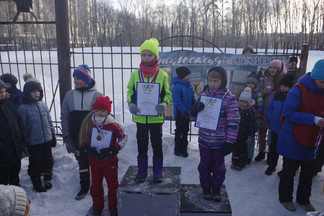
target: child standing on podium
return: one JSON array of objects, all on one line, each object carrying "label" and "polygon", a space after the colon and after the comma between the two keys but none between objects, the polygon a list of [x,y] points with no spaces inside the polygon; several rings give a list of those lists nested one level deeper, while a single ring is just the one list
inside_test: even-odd
[{"label": "child standing on podium", "polygon": [[[222,67],[214,67],[209,70],[207,76],[207,89],[200,96],[208,96],[222,100],[222,104],[218,113],[211,113],[211,115],[219,115],[217,127],[215,131],[201,128],[199,128],[199,135],[198,140],[200,155],[200,162],[198,168],[200,176],[200,184],[203,190],[203,195],[204,199],[220,202],[222,198],[221,195],[221,188],[225,179],[225,173],[226,171],[224,161],[224,157],[232,151],[233,145],[237,137],[240,118],[239,111],[235,96],[226,88],[227,80],[227,71]],[[197,116],[199,112],[203,110],[205,106],[204,103],[200,102],[201,98],[192,106],[190,113],[191,116]]]}]

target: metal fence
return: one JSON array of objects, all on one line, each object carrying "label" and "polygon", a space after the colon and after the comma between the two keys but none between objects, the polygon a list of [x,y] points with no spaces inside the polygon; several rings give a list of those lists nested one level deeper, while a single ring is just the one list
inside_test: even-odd
[{"label": "metal fence", "polygon": [[[71,74],[74,68],[81,64],[87,64],[91,69],[96,83],[97,89],[107,95],[114,101],[112,111],[116,115],[116,119],[121,122],[128,122],[132,120],[125,115],[126,105],[126,88],[131,72],[138,67],[140,61],[139,50],[139,45],[135,46],[87,46],[75,47],[72,40],[70,53],[71,59]],[[51,115],[56,128],[56,133],[60,135],[60,110],[59,87],[58,64],[56,44],[52,43],[45,44],[38,41],[31,41],[28,49],[23,45],[27,42],[23,40],[14,41],[14,45],[8,41],[8,49],[0,51],[0,74],[6,73],[10,73],[14,75],[18,78],[17,88],[23,89],[24,82],[22,78],[23,74],[29,73],[41,81],[44,91],[44,101],[51,110]],[[226,53],[241,54],[242,49],[237,47],[229,48],[225,44],[215,44],[202,38],[191,36],[180,35],[160,39],[160,52],[165,52],[183,50],[216,53]],[[261,50],[255,45],[256,51],[261,54],[282,55],[292,55],[296,56],[300,55],[300,44],[294,44],[294,49],[288,49],[278,49],[276,44],[266,43],[269,45]],[[168,40],[167,44],[172,46],[164,46]],[[182,45],[187,43],[187,46]]]}]

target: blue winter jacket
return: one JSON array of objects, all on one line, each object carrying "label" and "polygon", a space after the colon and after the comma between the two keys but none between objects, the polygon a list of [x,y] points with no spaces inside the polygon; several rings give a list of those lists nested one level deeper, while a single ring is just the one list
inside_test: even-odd
[{"label": "blue winter jacket", "polygon": [[267,117],[267,118],[270,123],[270,130],[278,134],[279,133],[279,129],[280,119],[283,109],[286,96],[286,93],[282,92],[279,88],[272,98],[268,108]]},{"label": "blue winter jacket", "polygon": [[48,108],[45,103],[41,101],[37,101],[37,102],[23,104],[18,108],[18,112],[22,118],[25,128],[29,138],[29,144],[32,145],[42,144],[48,142],[52,140],[52,134],[54,134],[54,129]]},{"label": "blue winter jacket", "polygon": [[177,112],[177,110],[181,112],[181,116],[182,115],[186,112],[190,112],[189,111],[191,107],[195,102],[196,101],[194,95],[193,88],[190,82],[181,80],[177,77],[173,77],[172,80],[172,84],[174,85],[172,89],[172,97],[174,105],[174,115],[176,118]]},{"label": "blue winter jacket", "polygon": [[[277,147],[277,152],[281,155],[287,158],[300,161],[310,161],[314,160],[315,154],[315,147],[306,147],[299,144],[295,139],[293,133],[294,123],[304,124],[309,125],[313,125],[314,121],[315,115],[308,113],[303,113],[298,111],[301,101],[301,93],[298,86],[294,86],[289,92],[286,99],[283,110],[284,118],[279,134],[278,138]],[[317,94],[324,94],[324,90],[318,89],[313,82],[310,76],[310,73],[307,73],[297,81],[302,84],[307,88]]]}]

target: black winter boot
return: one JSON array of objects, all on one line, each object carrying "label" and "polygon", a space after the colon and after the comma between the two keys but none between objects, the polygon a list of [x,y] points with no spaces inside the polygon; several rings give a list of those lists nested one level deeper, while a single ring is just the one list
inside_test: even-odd
[{"label": "black winter boot", "polygon": [[264,159],[265,159],[265,152],[264,151],[260,151],[258,155],[256,156],[254,160],[256,161],[260,161]]},{"label": "black winter boot", "polygon": [[32,182],[34,190],[38,192],[46,192],[46,190],[44,186],[42,184],[40,177],[31,177]]},{"label": "black winter boot", "polygon": [[81,185],[81,189],[77,195],[75,196],[75,200],[80,200],[84,198],[85,197],[89,190],[89,185]]},{"label": "black winter boot", "polygon": [[265,172],[265,174],[269,176],[273,174],[272,173],[277,169],[273,166],[268,166],[268,167]]}]

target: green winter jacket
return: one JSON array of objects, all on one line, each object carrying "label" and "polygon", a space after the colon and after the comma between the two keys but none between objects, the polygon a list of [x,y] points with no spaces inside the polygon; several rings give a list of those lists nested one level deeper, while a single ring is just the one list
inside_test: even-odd
[{"label": "green winter jacket", "polygon": [[[165,102],[169,105],[171,100],[172,94],[169,90],[169,78],[168,74],[164,71],[160,69],[159,70],[155,83],[160,83],[160,103]],[[127,86],[128,91],[127,92],[127,103],[132,103],[136,104],[136,90],[137,86],[136,83],[141,81],[140,80],[138,73],[138,69],[134,71],[133,71],[130,78],[129,82]],[[144,116],[134,115],[133,117],[133,121],[137,123],[143,123],[141,124],[152,123],[163,123],[164,121],[164,114],[158,114],[160,115],[155,117],[153,116]],[[154,76],[147,78],[145,78],[145,82],[150,82]]]}]

